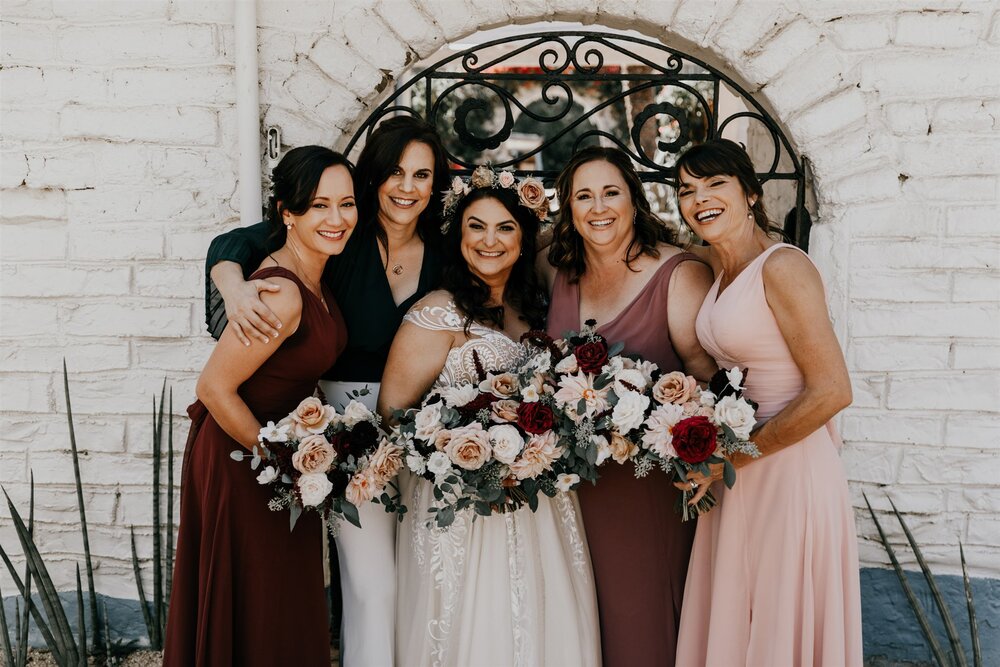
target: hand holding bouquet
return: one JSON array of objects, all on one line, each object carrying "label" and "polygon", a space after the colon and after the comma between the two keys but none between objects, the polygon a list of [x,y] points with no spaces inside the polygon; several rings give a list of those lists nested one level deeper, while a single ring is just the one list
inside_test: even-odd
[{"label": "hand holding bouquet", "polygon": [[[273,511],[290,510],[290,530],[305,509],[321,512],[331,532],[336,530],[336,517],[341,516],[360,528],[358,507],[373,500],[384,505],[387,511],[406,511],[384,489],[402,466],[402,449],[380,435],[378,417],[357,400],[351,400],[341,415],[314,396],[303,400],[293,412],[276,423],[268,422],[260,431],[251,459],[251,469],[258,471],[257,482],[271,487],[275,494],[268,506]],[[234,460],[241,461],[248,456],[242,449],[230,453]]]}]

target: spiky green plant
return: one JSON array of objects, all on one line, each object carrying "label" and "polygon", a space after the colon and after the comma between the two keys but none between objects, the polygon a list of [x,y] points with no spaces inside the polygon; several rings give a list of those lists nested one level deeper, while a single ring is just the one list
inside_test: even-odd
[{"label": "spiky green plant", "polygon": [[[96,652],[101,645],[100,628],[91,554],[83,494],[78,451],[73,418],[66,360],[63,358],[64,388],[70,441],[74,473],[75,487],[82,535],[86,574],[88,586],[90,612],[93,623],[93,635],[91,643]],[[82,646],[83,654],[87,655],[87,646],[85,641]],[[79,612],[82,616],[84,612],[81,605]]]},{"label": "spiky green plant", "polygon": [[158,405],[155,396],[153,402],[153,441],[152,445],[153,465],[153,574],[152,607],[150,611],[141,577],[141,569],[135,539],[134,527],[131,527],[132,562],[138,592],[151,647],[155,650],[161,649],[165,630],[168,595],[164,595],[164,578],[169,591],[173,561],[173,490],[172,389],[170,395],[170,410],[167,417],[168,445],[167,455],[168,509],[166,563],[163,557],[162,543],[164,528],[161,518],[161,503],[160,474],[162,469],[164,424],[167,386],[164,380]]},{"label": "spiky green plant", "polygon": [[[968,662],[957,629],[932,572],[902,515],[890,497],[888,499],[893,512],[901,527],[925,579],[943,623],[954,663],[949,658],[937,636],[932,628],[930,619],[917,598],[876,515],[866,495],[863,495],[869,512],[898,579],[936,661],[940,667],[967,667]],[[974,666],[982,667],[982,659],[972,590],[964,555],[964,550],[960,541],[959,546],[962,564],[964,585],[972,639]]]},{"label": "spiky green plant", "polygon": [[[0,554],[7,565],[11,575],[26,604],[33,608],[32,616],[35,620],[47,644],[60,665],[71,665],[80,663],[81,652],[68,621],[66,613],[50,575],[32,536],[6,490],[0,486],[5,496],[16,533],[33,578],[38,582],[39,593],[48,623],[42,622],[31,597],[24,597],[25,587],[4,550],[0,547]],[[82,659],[86,660],[86,652],[84,648]]]},{"label": "spiky green plant", "polygon": [[[13,666],[18,665],[15,661],[14,650],[11,644],[5,607],[3,603],[3,599],[2,590],[0,590],[0,643],[2,643],[3,653],[5,660],[5,664]],[[19,618],[19,613],[16,609],[15,616]],[[20,632],[18,628],[15,636],[19,636]]]}]

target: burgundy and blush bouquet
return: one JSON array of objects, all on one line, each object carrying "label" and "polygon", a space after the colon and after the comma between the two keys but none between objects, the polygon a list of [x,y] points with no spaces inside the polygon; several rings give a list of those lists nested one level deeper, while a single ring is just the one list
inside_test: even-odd
[{"label": "burgundy and blush bouquet", "polygon": [[472,507],[477,515],[484,516],[517,509],[526,504],[534,511],[537,507],[539,492],[551,497],[559,490],[567,490],[579,482],[579,477],[562,471],[559,463],[564,451],[559,444],[552,395],[554,390],[545,380],[549,362],[547,351],[532,355],[526,349],[524,362],[510,371],[487,371],[482,367],[477,354],[473,353],[479,381],[435,388],[424,399],[419,407],[396,412],[397,425],[393,430],[392,441],[405,452],[406,463],[411,471],[432,483],[435,502],[431,508],[437,527],[446,527],[453,523],[456,513]]},{"label": "burgundy and blush bouquet", "polygon": [[[695,378],[674,371],[658,378],[651,391],[653,408],[641,427],[641,450],[636,457],[637,472],[654,464],[673,471],[681,482],[692,472],[709,475],[709,464],[723,464],[723,482],[731,489],[736,482],[736,472],[729,459],[736,452],[756,457],[761,454],[750,438],[755,423],[756,404],[743,396],[745,374],[738,367],[728,370],[720,370],[712,378],[707,389],[700,389]],[[695,492],[695,488],[683,490],[679,506],[684,522],[710,510],[717,502],[710,490],[693,506],[688,503]]]},{"label": "burgundy and blush bouquet", "polygon": [[238,462],[250,457],[259,484],[271,487],[274,493],[268,507],[274,511],[289,509],[291,529],[304,509],[321,512],[330,531],[335,532],[339,516],[360,527],[358,508],[365,503],[373,501],[383,504],[387,511],[404,511],[385,489],[402,465],[402,450],[380,434],[379,418],[359,401],[351,400],[341,414],[318,398],[310,397],[303,400],[293,412],[276,423],[269,421],[260,431],[252,456],[241,450],[232,451],[231,457]]}]

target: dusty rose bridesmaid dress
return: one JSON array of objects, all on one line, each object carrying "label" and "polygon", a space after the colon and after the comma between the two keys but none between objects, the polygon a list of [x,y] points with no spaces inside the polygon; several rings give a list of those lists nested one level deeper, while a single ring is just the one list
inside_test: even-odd
[{"label": "dusty rose bridesmaid dress", "polygon": [[[636,479],[633,466],[606,462],[597,485],[583,484],[577,493],[592,558],[598,601],[604,667],[672,666],[674,661],[686,573],[696,522],[682,523],[675,507],[679,494],[663,472]],[[663,262],[637,297],[614,319],[597,327],[610,343],[624,342],[624,351],[657,363],[663,371],[683,370],[681,362],[670,341],[667,325],[668,286],[673,269],[683,261],[698,260],[693,254],[683,252]],[[580,330],[579,285],[570,283],[561,270],[554,281],[547,333],[560,338],[567,330]]]},{"label": "dusty rose bridesmaid dress", "polygon": [[[855,527],[845,475],[838,454],[839,439],[831,423],[795,444],[740,469],[735,487],[731,491],[718,482],[712,487],[720,505],[699,519],[686,586],[677,659],[677,666],[754,667],[761,665],[845,667],[862,664],[860,589]],[[775,415],[803,389],[803,378],[790,353],[765,298],[762,273],[767,257],[779,248],[794,248],[783,243],[771,247],[740,273],[720,296],[718,279],[710,291],[696,320],[699,342],[723,368],[749,368],[746,395],[759,403],[758,419],[765,420]]]}]

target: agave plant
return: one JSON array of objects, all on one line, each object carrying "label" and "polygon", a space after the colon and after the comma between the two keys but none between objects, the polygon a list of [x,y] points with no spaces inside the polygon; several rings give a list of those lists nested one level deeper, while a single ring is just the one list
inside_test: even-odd
[{"label": "agave plant", "polygon": [[[164,423],[167,388],[164,380],[159,403],[153,399],[153,441],[152,445],[153,463],[153,598],[151,610],[142,582],[142,575],[135,537],[134,526],[130,527],[133,570],[144,620],[152,649],[158,650],[162,648],[174,555],[173,544],[174,523],[173,512],[173,413],[172,388],[169,394],[169,408],[167,415],[167,524],[163,526],[161,519],[161,490],[160,477],[162,466]],[[166,531],[166,559],[163,558],[162,542],[164,527]]]},{"label": "agave plant", "polygon": [[[889,502],[911,548],[930,590],[934,602],[942,619],[954,662],[949,658],[931,625],[930,619],[917,598],[879,521],[866,495],[862,494],[897,577],[939,667],[967,667],[968,661],[952,616],[945,602],[935,579],[920,549],[904,519],[890,497]],[[981,648],[972,589],[963,548],[960,541],[959,545],[967,610],[969,617],[974,667],[982,667],[982,659]]]}]

